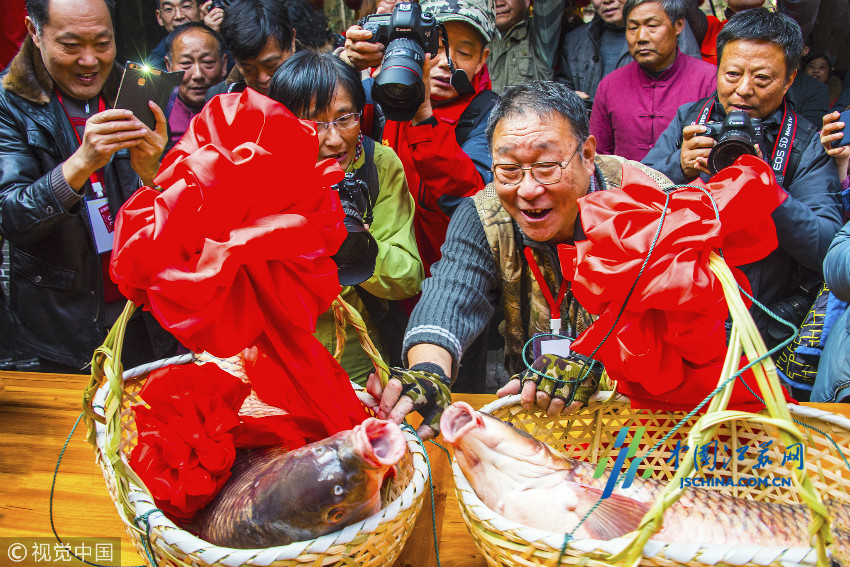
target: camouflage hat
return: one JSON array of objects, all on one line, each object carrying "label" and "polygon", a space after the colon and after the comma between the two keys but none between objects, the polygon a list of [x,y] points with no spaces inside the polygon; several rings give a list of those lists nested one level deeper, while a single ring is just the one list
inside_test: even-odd
[{"label": "camouflage hat", "polygon": [[494,0],[420,0],[421,11],[433,13],[438,22],[459,21],[470,24],[482,34],[488,44],[496,33],[495,20],[495,7]]}]

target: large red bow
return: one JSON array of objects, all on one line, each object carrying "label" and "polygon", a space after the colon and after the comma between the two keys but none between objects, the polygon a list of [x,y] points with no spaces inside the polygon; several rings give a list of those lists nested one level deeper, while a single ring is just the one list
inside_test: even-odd
[{"label": "large red bow", "polygon": [[[238,445],[255,445],[259,439],[285,440],[291,448],[351,428],[367,417],[343,369],[313,335],[317,317],[328,309],[340,289],[336,266],[331,257],[346,237],[340,200],[330,186],[343,178],[343,171],[333,159],[317,163],[318,139],[315,130],[301,122],[282,105],[249,89],[242,93],[216,96],[192,121],[186,134],[164,160],[156,181],[163,191],[143,187],[127,201],[118,214],[110,274],[125,296],[148,311],[186,347],[225,358],[257,345],[246,361],[246,373],[260,400],[283,409],[288,414],[259,421],[251,416],[232,422],[225,439],[235,438]],[[175,426],[162,411],[139,410],[140,431],[147,424],[178,438],[188,429],[209,428],[207,420],[224,415],[221,403],[209,412],[198,409],[198,423],[183,420]],[[174,503],[183,513],[221,485],[218,463],[211,468],[200,465],[212,479],[189,503],[176,493]],[[144,435],[151,446],[144,454],[155,455],[159,444],[171,443],[167,435]],[[193,389],[201,397],[219,395],[213,381]],[[195,373],[217,375],[212,364]],[[201,490],[200,485],[184,486],[187,491]]]},{"label": "large red bow", "polygon": [[[594,357],[602,361],[610,377],[618,381],[620,391],[630,397],[634,406],[670,409],[691,409],[716,387],[726,349],[725,322],[729,314],[720,283],[708,267],[709,253],[720,248],[729,266],[739,266],[765,257],[778,245],[771,213],[788,196],[776,183],[773,173],[764,161],[745,155],[734,166],[724,169],[705,184],[698,180],[694,184],[665,194],[652,179],[635,168],[623,167],[623,189],[596,192],[579,199],[582,226],[588,239],[558,247],[562,270],[580,304],[600,318],[571,345],[574,350],[588,356],[601,344]],[[735,390],[730,406],[740,409],[757,409],[761,404],[740,384]],[[740,271],[732,267],[739,284],[749,292],[749,283]],[[630,290],[632,290],[622,314],[617,317]],[[718,209],[716,213],[707,192],[712,196]],[[754,381],[750,372],[744,378]]]}]

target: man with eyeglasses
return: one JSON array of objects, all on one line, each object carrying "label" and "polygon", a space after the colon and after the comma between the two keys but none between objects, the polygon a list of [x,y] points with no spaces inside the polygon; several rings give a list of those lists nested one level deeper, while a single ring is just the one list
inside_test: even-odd
[{"label": "man with eyeglasses", "polygon": [[[592,318],[565,287],[557,259],[556,246],[583,238],[577,200],[590,192],[620,186],[626,168],[637,169],[666,185],[666,177],[640,164],[617,157],[596,155],[596,140],[591,136],[583,102],[575,92],[560,83],[538,81],[507,88],[493,109],[488,120],[487,137],[493,163],[494,183],[460,204],[450,222],[440,261],[434,265],[433,276],[423,282],[422,298],[414,309],[405,335],[403,357],[408,370],[393,369],[393,377],[383,389],[376,377],[370,377],[367,389],[381,399],[378,417],[400,421],[412,409],[426,416],[418,434],[428,438],[439,432],[439,417],[450,400],[450,386],[464,351],[487,324],[500,301],[504,307],[505,366],[514,378],[497,393],[501,396],[522,392],[522,404],[529,409],[534,404],[552,415],[577,410],[597,388],[602,369],[599,363],[570,353],[567,342],[535,340],[533,350],[541,352],[531,367],[554,378],[540,379],[523,364],[523,348],[530,339],[541,333],[557,333],[574,339],[591,324]],[[569,379],[578,385],[573,393]]]},{"label": "man with eyeglasses", "polygon": [[166,35],[149,54],[146,63],[150,66],[162,70],[166,70],[166,59],[168,45],[167,41],[168,35],[177,27],[189,22],[198,22],[203,20],[200,8],[196,0],[155,0],[157,5],[156,16],[158,24],[165,29]]}]

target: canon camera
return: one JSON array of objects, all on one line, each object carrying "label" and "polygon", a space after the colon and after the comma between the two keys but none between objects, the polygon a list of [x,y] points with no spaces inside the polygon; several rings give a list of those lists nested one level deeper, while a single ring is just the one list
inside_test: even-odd
[{"label": "canon camera", "polygon": [[712,175],[733,164],[736,159],[743,155],[759,156],[756,150],[756,144],[763,149],[762,126],[761,120],[749,116],[746,112],[739,110],[732,110],[722,122],[709,122],[704,125],[709,129],[702,135],[715,139],[716,143],[711,150],[708,157],[708,168]]},{"label": "canon camera", "polygon": [[438,53],[440,42],[440,33],[444,29],[430,12],[423,13],[419,4],[407,2],[400,2],[395,5],[391,14],[374,14],[361,19],[359,25],[373,34],[368,42],[385,44],[386,48],[380,72],[375,78],[371,93],[373,100],[380,105],[387,119],[398,121],[410,121],[424,101],[424,97],[431,94],[424,91],[423,70],[426,53],[430,53],[433,59]]},{"label": "canon camera", "polygon": [[374,272],[378,248],[376,241],[367,228],[374,218],[368,188],[362,180],[356,178],[353,173],[346,173],[345,178],[332,188],[338,192],[345,216],[344,222],[348,235],[333,258],[338,268],[339,280],[342,285],[356,285],[370,278]]}]

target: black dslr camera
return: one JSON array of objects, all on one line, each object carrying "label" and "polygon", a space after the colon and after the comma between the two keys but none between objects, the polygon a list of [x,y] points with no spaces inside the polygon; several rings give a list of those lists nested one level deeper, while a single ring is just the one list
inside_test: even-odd
[{"label": "black dslr camera", "polygon": [[369,232],[367,226],[374,220],[368,186],[361,180],[356,178],[353,173],[346,173],[344,179],[332,188],[338,192],[345,215],[344,224],[349,233],[337,252],[332,257],[338,268],[339,278],[341,285],[357,285],[373,276],[378,249],[375,239]]},{"label": "black dslr camera", "polygon": [[755,147],[757,143],[763,150],[762,124],[760,119],[752,118],[745,112],[741,110],[732,110],[723,122],[709,122],[704,125],[709,129],[701,135],[713,138],[716,142],[708,157],[708,168],[713,174],[733,164],[736,159],[742,155],[758,155]]},{"label": "black dslr camera", "polygon": [[428,93],[424,93],[423,72],[425,53],[430,53],[433,58],[438,54],[440,43],[440,30],[445,36],[445,30],[430,12],[423,13],[419,4],[407,2],[400,2],[395,5],[391,14],[374,14],[361,19],[359,25],[373,34],[367,41],[386,45],[381,71],[376,77],[372,89],[372,98],[380,105],[388,119],[398,121],[412,120]]},{"label": "black dslr camera", "polygon": [[210,8],[210,12],[211,11],[216,8],[226,9],[230,4],[232,0],[212,0]]}]

